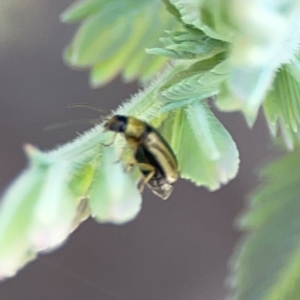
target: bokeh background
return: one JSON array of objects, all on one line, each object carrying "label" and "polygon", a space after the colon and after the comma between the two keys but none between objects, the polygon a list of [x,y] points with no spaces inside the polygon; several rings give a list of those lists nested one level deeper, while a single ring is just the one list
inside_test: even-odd
[{"label": "bokeh background", "polygon": [[[253,130],[249,130],[240,114],[217,114],[236,140],[240,151],[241,161],[239,176],[219,191],[211,193],[184,180],[180,180],[171,198],[167,201],[162,201],[146,190],[142,210],[135,220],[123,226],[101,225],[91,220],[86,221],[70,238],[64,246],[56,251],[42,256],[19,272],[17,276],[0,284],[0,300],[83,300],[170,300],[220,300],[225,298],[228,289],[225,284],[229,259],[240,235],[234,226],[234,220],[244,207],[247,194],[258,184],[254,171],[271,157],[270,143],[264,121],[259,119]],[[137,90],[137,84],[125,85],[118,79],[102,89],[91,90],[88,85],[87,72],[72,71],[62,63],[61,54],[77,26],[64,25],[59,22],[59,15],[73,0],[0,0],[0,187],[1,193],[27,164],[21,146],[28,141],[43,150],[50,149],[73,138],[88,127],[76,126],[49,132],[42,130],[45,126],[64,121],[96,117],[95,112],[82,109],[67,109],[68,103],[83,102],[110,110]]]}]

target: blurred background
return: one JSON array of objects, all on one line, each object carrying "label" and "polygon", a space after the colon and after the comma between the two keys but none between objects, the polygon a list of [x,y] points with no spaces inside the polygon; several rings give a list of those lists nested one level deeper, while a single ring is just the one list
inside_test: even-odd
[{"label": "blurred background", "polygon": [[[163,202],[146,189],[142,210],[135,220],[123,226],[101,225],[91,220],[85,221],[63,247],[49,254],[41,255],[39,259],[28,265],[15,277],[0,284],[0,300],[65,300],[69,299],[134,300],[223,300],[228,290],[225,281],[228,270],[228,262],[239,236],[233,222],[245,205],[245,198],[258,183],[254,171],[271,157],[270,143],[264,121],[260,118],[252,131],[248,129],[241,115],[216,113],[237,142],[241,158],[239,176],[219,191],[211,193],[184,180],[179,181],[171,198]],[[68,103],[83,102],[109,110],[134,93],[138,88],[136,84],[125,85],[118,79],[102,89],[91,90],[88,85],[87,72],[71,70],[62,63],[61,54],[77,27],[59,23],[59,14],[73,2],[72,0],[1,0],[0,5],[0,187],[1,193],[26,165],[26,160],[22,150],[23,143],[29,142],[44,150],[53,148],[74,138],[88,127],[77,126],[46,132],[42,129],[51,124],[72,120],[97,117],[95,112],[82,109],[67,109]]]}]

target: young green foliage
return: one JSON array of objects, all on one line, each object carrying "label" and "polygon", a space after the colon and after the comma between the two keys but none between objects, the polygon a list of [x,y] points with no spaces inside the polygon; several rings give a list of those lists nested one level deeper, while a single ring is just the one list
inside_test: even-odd
[{"label": "young green foliage", "polygon": [[228,72],[228,65],[223,54],[220,54],[208,59],[197,61],[196,63],[188,64],[184,69],[183,65],[180,70],[161,88],[160,95],[164,104],[161,111],[167,111],[181,107],[205,99],[212,97],[218,94],[221,84],[225,79]]},{"label": "young green foliage", "polygon": [[177,156],[181,178],[192,180],[195,184],[204,186],[211,190],[215,190],[236,176],[239,164],[239,155],[235,144],[232,138],[228,132],[212,113],[207,105],[206,101],[199,101],[177,110],[173,117],[171,117],[165,122],[167,123],[164,129],[165,135],[170,144]]},{"label": "young green foliage", "polygon": [[[132,172],[126,172],[125,168],[118,162],[122,153],[117,154],[115,148],[110,146],[111,147],[104,147],[102,159],[100,164],[96,169],[94,179],[92,183],[89,203],[93,217],[98,221],[102,223],[108,222],[112,222],[116,224],[120,224],[129,221],[135,217],[139,211],[141,206],[141,195],[137,188],[138,177],[134,178]],[[99,201],[99,197],[102,197],[101,201]]]},{"label": "young green foliage", "polygon": [[300,276],[300,221],[299,217],[300,211],[299,192],[300,194],[300,152],[298,148],[295,152],[291,153],[280,159],[271,163],[262,170],[261,174],[265,182],[251,197],[250,207],[241,219],[239,223],[240,228],[248,233],[246,239],[242,241],[238,248],[232,263],[232,272],[231,284],[234,288],[234,295],[232,299],[239,300],[255,300],[259,299],[268,300],[295,300],[299,298]]},{"label": "young green foliage", "polygon": [[233,0],[231,3],[231,17],[236,26],[237,30],[234,41],[232,45],[230,58],[231,68],[226,84],[223,89],[218,105],[222,109],[227,111],[236,110],[242,110],[249,125],[252,125],[256,119],[259,108],[272,84],[273,77],[282,64],[291,61],[295,56],[299,50],[299,43],[300,39],[299,30],[299,17],[300,13],[299,8],[299,1],[287,1],[283,0],[277,1],[259,0],[249,1]]},{"label": "young green foliage", "polygon": [[[24,240],[24,246],[14,255],[7,257],[14,245],[9,243],[3,247],[10,228],[1,223],[3,230],[0,234],[0,248],[4,251],[7,247],[8,251],[0,254],[0,273],[2,277],[14,275],[29,259],[25,254],[30,253],[30,260],[34,257],[38,251],[52,248],[62,243],[80,222],[87,218],[89,214],[101,222],[119,224],[129,221],[138,213],[141,203],[141,196],[137,188],[137,180],[142,174],[125,172],[127,161],[122,153],[126,144],[124,138],[119,135],[114,144],[115,150],[118,155],[113,155],[114,150],[104,145],[111,143],[113,137],[111,133],[103,131],[103,125],[99,124],[72,142],[47,153],[42,153],[36,150],[30,152],[31,165],[15,183],[7,190],[0,208],[0,222],[4,220],[10,210],[14,216],[30,200],[30,207],[37,207],[39,210],[32,210],[21,217],[27,222],[29,227],[23,226],[22,232],[16,236],[16,244]],[[195,141],[196,145],[192,150],[189,146],[189,139],[182,143],[175,133],[171,138],[175,142],[174,149],[184,177],[213,190],[228,182],[237,173],[239,161],[236,147],[228,132],[214,117],[204,103],[199,106],[195,102],[194,107],[188,105],[185,124],[186,130],[190,131],[188,136]],[[161,112],[164,102],[158,99],[158,92],[177,72],[177,68],[169,68],[150,85],[116,110],[116,114],[135,116],[157,127],[169,122],[174,111],[166,113]],[[204,126],[201,136],[209,145],[199,144],[197,126]],[[26,190],[29,189],[30,193],[20,193],[20,184],[26,180]],[[195,157],[200,163],[195,173],[195,164],[190,164],[190,157]],[[50,208],[50,219],[45,218],[46,223],[39,217]],[[11,227],[18,226],[19,222],[17,217],[8,221]],[[32,240],[31,236],[42,238]],[[14,262],[12,267],[9,263],[10,259]],[[194,115],[195,110],[202,115]],[[57,222],[58,217],[64,222]],[[8,264],[4,264],[4,259]]]},{"label": "young green foliage", "polygon": [[147,53],[166,56],[175,59],[195,59],[200,60],[208,58],[225,51],[228,49],[228,45],[225,42],[208,37],[205,33],[199,30],[190,30],[184,31],[167,31],[168,36],[166,37],[160,38],[160,41],[165,48],[152,48],[147,50]]},{"label": "young green foliage", "polygon": [[264,112],[268,122],[271,134],[275,136],[280,133],[283,141],[288,149],[292,150],[299,142],[300,106],[300,81],[296,79],[295,74],[297,64],[292,65],[286,65],[278,72],[274,81],[274,87],[268,94],[264,103]]},{"label": "young green foliage", "polygon": [[65,52],[65,60],[71,66],[78,68],[91,68],[90,75],[90,83],[92,87],[97,87],[106,83],[121,72],[126,81],[131,81],[135,79],[147,80],[153,77],[158,70],[160,70],[167,60],[162,57],[150,57],[146,58],[143,49],[158,46],[158,39],[162,34],[164,30],[172,29],[177,26],[171,15],[166,12],[162,3],[158,0],[146,0],[142,1],[128,0],[83,0],[77,2],[66,10],[61,17],[62,21],[69,23],[78,22],[83,22]]},{"label": "young green foliage", "polygon": [[208,36],[214,39],[225,41],[232,41],[233,36],[234,38],[235,28],[232,24],[230,7],[231,9],[230,1],[226,0],[227,1],[220,0],[212,1],[190,0],[163,0],[167,7],[170,12],[179,20],[190,28],[196,28],[204,32]]},{"label": "young green foliage", "polygon": [[14,186],[5,193],[1,207],[0,214],[0,278],[14,275],[17,270],[29,261],[35,257],[35,253],[40,251],[53,249],[59,246],[67,237],[74,228],[73,222],[75,218],[78,203],[73,198],[68,183],[68,178],[70,171],[70,166],[68,162],[60,161],[53,165],[49,162],[47,157],[31,146],[27,146],[26,150],[31,162],[31,166],[16,179]]},{"label": "young green foliage", "polygon": [[[300,37],[299,32],[300,22],[299,24],[300,6],[299,1],[288,1],[282,0],[272,4],[267,0],[258,1],[228,0],[205,1],[195,0],[164,0],[170,12],[185,25],[186,30],[198,30],[210,38],[228,43],[229,54],[228,59],[229,65],[226,80],[221,87],[221,91],[216,102],[219,109],[226,111],[232,111],[239,110],[243,112],[249,125],[253,125],[260,107],[268,91],[271,87],[274,75],[282,64],[293,61],[299,50]],[[155,52],[168,56],[174,55],[174,51],[170,51],[169,43],[164,52],[155,50]],[[189,39],[181,42],[181,46],[185,44],[190,46]],[[192,57],[193,51],[189,55],[185,52],[185,58]],[[188,52],[189,46],[184,50]]]},{"label": "young green foliage", "polygon": [[[295,63],[300,38],[299,33],[299,1],[279,1],[271,6],[267,0],[259,1],[250,1],[245,4],[243,0],[207,1],[191,0],[187,1],[177,0],[164,0],[165,7],[175,18],[171,21],[170,15],[166,14],[165,10],[158,0],[136,2],[132,0],[118,0],[110,1],[82,0],[73,5],[61,17],[66,22],[73,22],[84,21],[72,42],[68,52],[69,61],[75,66],[85,65],[84,56],[88,57],[88,65],[93,66],[91,81],[96,86],[105,82],[116,75],[122,68],[126,78],[143,77],[142,73],[137,73],[137,69],[142,70],[143,74],[147,73],[150,78],[164,61],[162,55],[180,61],[181,67],[185,65],[184,60],[194,60],[195,64],[222,52],[227,54],[226,73],[215,94],[220,92],[216,102],[219,108],[226,111],[241,110],[244,114],[249,125],[253,124],[264,98],[271,86],[275,72],[284,63],[290,62]],[[161,20],[166,19],[169,27],[162,25],[161,30],[154,30],[158,25],[160,18],[153,19],[153,24],[146,19],[154,15],[147,13],[155,7],[162,15]],[[148,48],[147,52],[158,56],[146,58],[147,66],[141,63],[144,58],[144,53],[129,55],[132,51],[131,45],[140,50],[144,47]],[[183,86],[187,84],[196,91],[199,90],[198,82],[191,76],[187,74]],[[109,19],[110,43],[102,43],[96,40],[101,40],[106,33],[105,21]],[[140,43],[138,48],[136,44],[137,37],[130,29],[139,30],[142,37],[147,41],[148,45]],[[158,48],[154,46],[158,37],[162,35],[163,30],[167,30],[168,36],[160,39],[164,47]],[[295,133],[287,132],[283,135],[286,141],[294,139]],[[175,20],[183,26],[181,31],[174,30]],[[147,31],[143,31],[144,26],[137,23],[141,21],[149,24]],[[98,51],[99,45],[103,45],[108,50]],[[111,19],[119,20],[115,23],[118,28],[111,24]],[[122,25],[123,20],[127,22],[136,22],[136,26],[132,23]],[[102,60],[97,63],[91,62],[98,57]],[[122,67],[121,61],[131,65]],[[117,37],[122,35],[115,42],[112,37]],[[126,39],[127,33],[131,36],[130,40]],[[209,78],[206,83],[212,84]],[[128,14],[126,19],[124,11]],[[112,58],[107,58],[106,53]]]},{"label": "young green foliage", "polygon": [[[69,23],[83,22],[65,53],[65,59],[72,67],[91,68],[90,83],[95,87],[104,84],[119,73],[128,81],[137,78],[143,80],[153,77],[169,58],[173,59],[172,65],[129,101],[119,107],[113,114],[134,116],[158,128],[169,142],[177,158],[181,177],[188,179],[211,190],[215,190],[236,176],[239,160],[237,148],[229,133],[213,114],[207,103],[209,99],[224,111],[242,110],[250,126],[254,122],[265,95],[264,111],[273,134],[280,130],[287,146],[292,149],[298,141],[300,67],[298,54],[299,48],[299,0],[282,0],[272,3],[268,0],[163,0],[148,0],[144,1],[128,0],[80,0],[63,13],[62,20]],[[141,207],[141,196],[137,188],[137,182],[141,175],[138,170],[124,171],[128,165],[127,146],[120,133],[111,147],[105,147],[113,141],[113,135],[103,131],[103,124],[99,124],[75,140],[50,152],[41,152],[31,147],[27,147],[30,164],[5,193],[0,208],[0,277],[12,276],[39,252],[59,246],[78,225],[90,215],[100,222],[105,223],[121,224],[135,217]],[[256,196],[253,210],[244,219],[243,228],[253,230],[237,255],[234,283],[236,299],[292,299],[297,291],[292,284],[298,281],[299,268],[297,206],[299,155],[295,153],[266,170],[271,183]],[[150,55],[145,56],[145,47]],[[270,88],[274,78],[274,89]],[[270,246],[266,255],[266,244]]]}]

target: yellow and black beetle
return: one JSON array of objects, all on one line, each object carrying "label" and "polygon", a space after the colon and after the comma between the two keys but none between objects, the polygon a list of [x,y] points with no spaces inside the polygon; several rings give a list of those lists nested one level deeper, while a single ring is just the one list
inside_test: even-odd
[{"label": "yellow and black beetle", "polygon": [[178,180],[178,164],[175,156],[168,144],[158,131],[148,124],[132,116],[114,115],[104,125],[105,129],[108,130],[123,134],[130,148],[132,149],[134,157],[143,176],[143,179],[140,190],[142,191],[146,183],[153,193],[163,199],[167,199],[171,194],[173,190],[173,184]]}]

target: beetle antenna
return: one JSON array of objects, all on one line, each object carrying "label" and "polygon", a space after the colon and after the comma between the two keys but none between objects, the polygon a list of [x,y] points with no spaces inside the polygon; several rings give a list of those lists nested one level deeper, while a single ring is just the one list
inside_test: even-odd
[{"label": "beetle antenna", "polygon": [[73,103],[71,104],[70,104],[66,107],[71,108],[76,108],[81,107],[91,109],[95,111],[103,113],[107,113],[107,111],[93,106],[83,103]]},{"label": "beetle antenna", "polygon": [[102,117],[98,118],[88,119],[83,119],[73,120],[61,123],[58,123],[46,126],[44,129],[44,131],[49,131],[63,128],[75,125],[96,125],[96,124],[101,122],[102,121]]}]

